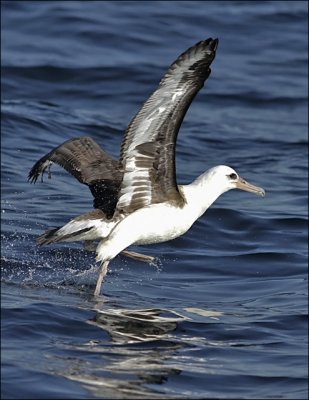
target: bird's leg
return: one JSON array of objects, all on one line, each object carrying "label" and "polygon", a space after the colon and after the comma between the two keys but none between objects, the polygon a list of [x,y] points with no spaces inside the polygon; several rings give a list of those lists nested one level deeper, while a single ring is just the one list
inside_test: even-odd
[{"label": "bird's leg", "polygon": [[123,255],[130,258],[140,261],[150,263],[154,261],[155,257],[146,255],[139,253],[131,251],[125,250],[124,250],[120,253]]},{"label": "bird's leg", "polygon": [[107,273],[107,272],[109,261],[104,261],[101,266],[99,274],[97,281],[96,286],[94,293],[94,296],[98,296],[100,293],[102,283],[104,278]]}]

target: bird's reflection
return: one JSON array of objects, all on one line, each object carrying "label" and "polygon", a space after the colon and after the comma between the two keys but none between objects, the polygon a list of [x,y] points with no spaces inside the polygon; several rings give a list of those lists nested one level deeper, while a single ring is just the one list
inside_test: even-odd
[{"label": "bird's reflection", "polygon": [[167,381],[169,377],[180,374],[181,370],[170,361],[177,350],[185,345],[179,341],[175,340],[176,336],[171,334],[180,322],[186,318],[172,311],[154,308],[134,310],[106,307],[106,303],[101,310],[99,304],[95,308],[95,317],[89,323],[102,329],[109,334],[111,341],[102,343],[95,341],[89,342],[83,346],[83,350],[91,353],[90,360],[79,360],[66,371],[66,377],[79,382],[96,396],[107,398],[137,399],[142,398],[162,398],[162,392],[165,398],[174,398],[172,394],[168,395],[159,389],[163,383]]},{"label": "bird's reflection", "polygon": [[133,343],[160,340],[164,338],[167,339],[168,333],[176,329],[178,322],[182,321],[185,318],[171,311],[153,308],[151,309],[141,309],[137,310],[123,309],[111,309],[103,310],[97,309],[95,317],[91,323],[92,323],[108,332],[115,343]]}]

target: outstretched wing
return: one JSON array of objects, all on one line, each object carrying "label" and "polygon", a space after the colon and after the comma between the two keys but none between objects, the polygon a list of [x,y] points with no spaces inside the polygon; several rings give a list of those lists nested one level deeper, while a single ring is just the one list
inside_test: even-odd
[{"label": "outstretched wing", "polygon": [[79,137],[67,141],[53,150],[36,162],[29,173],[28,178],[30,182],[35,183],[40,176],[43,181],[44,171],[48,170],[48,176],[51,177],[50,168],[53,163],[60,165],[77,179],[81,183],[88,185],[94,197],[94,207],[101,209],[109,218],[113,214],[118,198],[118,193],[122,178],[122,174],[118,167],[118,162],[112,158],[90,137]]},{"label": "outstretched wing", "polygon": [[123,212],[131,212],[144,206],[169,200],[173,200],[180,205],[183,204],[183,199],[177,187],[175,165],[175,148],[178,131],[188,108],[197,93],[203,86],[211,71],[209,67],[215,56],[218,40],[209,39],[198,43],[179,56],[167,71],[161,80],[159,86],[142,107],[130,123],[125,133],[120,156],[120,167],[124,172],[116,210]]}]

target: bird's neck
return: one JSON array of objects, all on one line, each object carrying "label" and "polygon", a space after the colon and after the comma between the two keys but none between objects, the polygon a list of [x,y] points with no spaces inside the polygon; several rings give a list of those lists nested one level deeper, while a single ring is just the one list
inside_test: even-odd
[{"label": "bird's neck", "polygon": [[211,173],[206,173],[203,174],[190,184],[180,186],[188,208],[192,209],[192,212],[196,214],[195,219],[199,218],[216,200],[220,195],[227,190],[222,190],[222,188],[216,181],[215,177],[213,177]]}]

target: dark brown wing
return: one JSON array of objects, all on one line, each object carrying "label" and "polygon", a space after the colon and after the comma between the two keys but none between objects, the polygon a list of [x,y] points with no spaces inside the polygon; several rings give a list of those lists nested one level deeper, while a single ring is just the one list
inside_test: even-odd
[{"label": "dark brown wing", "polygon": [[28,180],[34,184],[40,176],[43,181],[44,171],[48,170],[48,176],[51,177],[50,168],[54,162],[64,168],[80,182],[87,185],[90,189],[94,198],[94,207],[100,209],[107,214],[108,217],[112,216],[118,199],[118,193],[122,178],[122,174],[119,170],[117,161],[112,158],[90,137],[79,137],[67,141],[53,150],[36,162],[29,173]]},{"label": "dark brown wing", "polygon": [[175,148],[178,131],[188,108],[198,92],[203,86],[211,71],[209,67],[215,57],[218,41],[210,38],[195,45],[179,56],[177,60],[172,64],[163,77],[157,89],[143,105],[141,109],[133,119],[126,130],[121,149],[120,167],[124,172],[116,210],[123,212],[130,212],[150,204],[173,200],[182,205],[183,199],[177,188],[175,165]]}]

